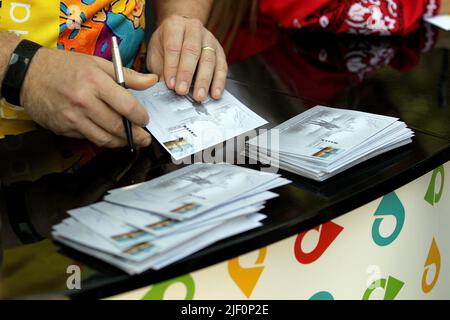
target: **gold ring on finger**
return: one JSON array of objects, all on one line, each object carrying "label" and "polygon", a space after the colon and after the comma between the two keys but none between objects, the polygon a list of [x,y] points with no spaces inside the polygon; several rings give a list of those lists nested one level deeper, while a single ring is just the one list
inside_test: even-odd
[{"label": "gold ring on finger", "polygon": [[216,51],[213,47],[207,46],[206,46],[201,49],[203,50],[208,50],[213,52],[216,53]]}]

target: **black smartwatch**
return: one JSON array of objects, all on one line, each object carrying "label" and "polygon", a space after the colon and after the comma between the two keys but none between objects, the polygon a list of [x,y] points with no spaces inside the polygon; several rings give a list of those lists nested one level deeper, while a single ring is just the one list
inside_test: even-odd
[{"label": "black smartwatch", "polygon": [[16,106],[20,106],[20,95],[23,83],[32,60],[36,53],[42,46],[34,42],[27,40],[22,40],[15,50],[10,59],[1,88],[1,96],[9,103]]}]

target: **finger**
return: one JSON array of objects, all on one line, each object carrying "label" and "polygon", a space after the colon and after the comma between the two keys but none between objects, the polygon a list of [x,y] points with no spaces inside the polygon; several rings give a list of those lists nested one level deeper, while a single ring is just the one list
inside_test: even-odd
[{"label": "finger", "polygon": [[67,131],[69,132],[65,132],[63,135],[69,138],[79,139],[83,139],[84,137],[83,135],[78,132],[74,131]]},{"label": "finger", "polygon": [[181,55],[176,78],[176,87],[175,91],[180,95],[184,95],[188,94],[197,65],[200,58],[204,28],[199,20],[191,19],[187,24]]},{"label": "finger", "polygon": [[150,41],[147,54],[147,69],[152,73],[157,75],[161,78],[163,76],[164,68],[164,50],[161,37],[159,33],[153,35]]},{"label": "finger", "polygon": [[116,148],[124,146],[127,144],[126,140],[121,138],[116,137],[112,135],[94,123],[89,119],[87,118],[82,121],[78,122],[76,128],[84,137],[100,147]]},{"label": "finger", "polygon": [[103,77],[99,76],[95,83],[96,87],[96,94],[99,99],[122,116],[124,116],[133,123],[141,127],[147,126],[149,119],[148,114],[144,107],[139,102],[131,93],[122,87],[115,83],[112,79],[107,76]]},{"label": "finger", "polygon": [[142,128],[135,125],[133,125],[132,128],[133,136],[135,144],[144,147],[150,146],[152,142],[152,138],[151,136],[147,131]]},{"label": "finger", "polygon": [[[210,86],[212,81],[215,70],[216,58],[216,52],[209,50],[203,50],[201,56],[196,77],[194,92],[194,100],[201,102],[205,100],[209,91]],[[214,48],[210,45],[207,44],[203,47],[209,47]]]},{"label": "finger", "polygon": [[147,89],[151,87],[157,83],[159,78],[156,74],[144,74],[140,73],[128,68],[123,68],[123,72],[125,80],[125,84],[127,88],[137,90],[143,90]]},{"label": "finger", "polygon": [[211,96],[215,99],[219,99],[222,97],[225,87],[228,71],[228,66],[226,61],[226,57],[222,48],[220,46],[217,51],[217,59],[212,86],[211,87]]},{"label": "finger", "polygon": [[[126,87],[132,89],[139,90],[143,90],[148,88],[152,86],[158,82],[158,76],[154,74],[146,74],[140,73],[128,68],[123,68],[124,75]],[[110,62],[104,59],[98,57],[94,57],[95,60],[98,66],[108,74],[112,79],[116,80],[114,65]]]},{"label": "finger", "polygon": [[[127,137],[125,129],[123,122],[123,118],[116,112],[107,106],[104,102],[100,100],[95,100],[92,108],[87,111],[87,115],[90,120],[106,131],[112,135],[125,140]],[[142,146],[146,146],[150,145],[151,141],[150,135],[143,129],[133,125],[133,140],[136,145]]]},{"label": "finger", "polygon": [[174,16],[168,19],[168,23],[164,27],[163,32],[162,30],[164,57],[164,69],[163,74],[166,81],[167,87],[173,90],[175,89],[177,72],[179,66],[180,58],[183,42],[185,31],[185,22],[183,18]]},{"label": "finger", "polygon": [[149,52],[148,56],[148,60],[147,67],[153,74],[157,75],[160,79],[164,77],[164,64],[163,55],[156,54],[152,52]]}]

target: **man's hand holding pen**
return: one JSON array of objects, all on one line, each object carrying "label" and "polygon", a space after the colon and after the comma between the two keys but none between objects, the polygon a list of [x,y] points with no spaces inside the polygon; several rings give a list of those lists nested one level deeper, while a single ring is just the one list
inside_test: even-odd
[{"label": "man's hand holding pen", "polygon": [[[102,58],[52,49],[42,48],[37,54],[31,65],[24,83],[24,90],[22,90],[21,102],[28,114],[39,124],[58,134],[76,138],[85,138],[102,147],[116,148],[126,146],[127,142],[122,116],[126,117],[132,124],[134,143],[139,146],[148,146],[151,142],[151,137],[142,127],[146,126],[149,120],[148,115],[144,108],[127,90],[116,83],[114,67],[112,63]],[[158,76],[151,74],[143,74],[124,68],[124,76],[127,87],[136,90],[142,90],[150,87],[157,82]]]}]

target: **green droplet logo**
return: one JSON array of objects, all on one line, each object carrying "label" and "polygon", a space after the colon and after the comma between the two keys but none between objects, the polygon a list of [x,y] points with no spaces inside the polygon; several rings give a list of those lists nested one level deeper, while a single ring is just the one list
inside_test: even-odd
[{"label": "green droplet logo", "polygon": [[188,274],[183,276],[162,282],[151,287],[151,288],[145,295],[141,300],[163,300],[164,296],[167,291],[172,285],[180,283],[180,284],[184,285],[186,289],[186,293],[185,300],[191,300],[194,298],[195,288],[195,284],[192,276]]},{"label": "green droplet logo", "polygon": [[383,289],[385,292],[383,300],[394,300],[404,285],[405,283],[389,275],[388,279],[380,279],[373,282],[366,290],[363,296],[362,300],[369,300],[371,296],[376,289]]},{"label": "green droplet logo", "polygon": [[[424,198],[426,202],[433,206],[440,201],[441,198],[443,193],[445,182],[445,173],[444,166],[440,166],[433,171],[432,177],[428,188]],[[439,188],[437,188],[436,183],[437,177],[440,176],[440,183]]]}]

